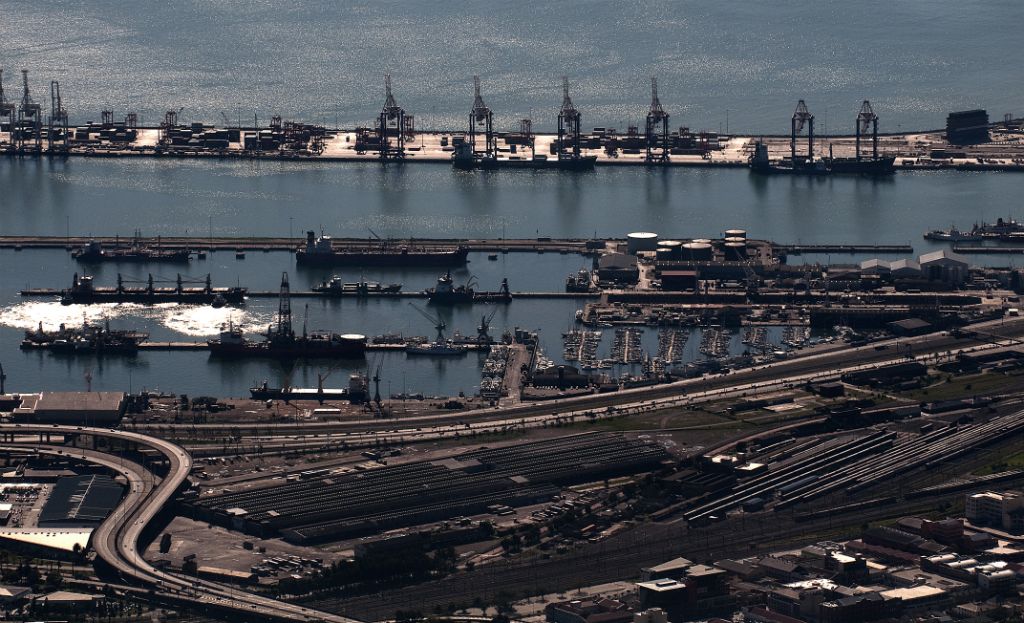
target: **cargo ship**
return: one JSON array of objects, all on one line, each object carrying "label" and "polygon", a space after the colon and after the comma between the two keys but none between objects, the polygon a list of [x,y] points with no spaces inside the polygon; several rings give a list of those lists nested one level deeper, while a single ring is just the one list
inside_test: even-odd
[{"label": "cargo ship", "polygon": [[212,355],[223,357],[262,357],[282,359],[358,359],[365,356],[366,336],[359,334],[341,334],[320,331],[308,332],[304,325],[301,334],[296,334],[291,324],[290,289],[287,274],[283,272],[277,320],[267,328],[264,340],[256,341],[248,339],[240,328],[230,322],[222,327],[218,338],[206,342]]},{"label": "cargo ship", "polygon": [[368,379],[365,375],[358,373],[352,373],[349,378],[349,386],[345,388],[327,388],[323,386],[323,381],[326,375],[319,375],[317,388],[271,387],[267,381],[250,388],[250,396],[256,400],[266,400],[277,399],[286,401],[309,400],[314,400],[322,403],[328,400],[344,400],[356,403],[364,402],[368,395]]},{"label": "cargo ship", "polygon": [[212,288],[210,274],[206,276],[205,285],[201,287],[188,287],[184,285],[187,281],[178,274],[174,287],[157,287],[151,273],[145,286],[126,286],[122,274],[117,274],[117,287],[100,287],[94,285],[92,276],[75,273],[71,287],[61,291],[61,303],[65,305],[76,304],[115,303],[138,303],[145,304],[168,303],[205,304],[220,306],[227,304],[242,304],[248,291],[245,287]]},{"label": "cargo ship", "polygon": [[396,294],[401,292],[402,284],[398,283],[382,284],[378,282],[368,282],[364,280],[357,282],[343,282],[341,277],[335,275],[329,280],[325,281],[311,288],[313,292],[334,296],[358,296],[377,295]]},{"label": "cargo ship", "polygon": [[307,231],[306,243],[296,251],[296,261],[300,265],[369,267],[367,266],[453,266],[464,265],[468,258],[468,248],[461,245],[444,245],[432,246],[417,245],[410,241],[371,240],[363,244],[346,244],[342,249],[335,249],[331,237],[322,235],[316,238],[314,231]]},{"label": "cargo ship", "polygon": [[787,158],[774,162],[769,159],[767,144],[756,140],[749,162],[751,170],[757,173],[772,174],[822,175],[843,174],[870,176],[881,176],[895,173],[895,157],[831,158],[812,159],[804,157]]},{"label": "cargo ship", "polygon": [[464,285],[455,285],[450,270],[444,274],[438,277],[435,287],[425,290],[429,304],[438,305],[450,305],[467,304],[477,302],[500,302],[505,303],[510,302],[512,298],[506,278],[502,280],[499,290],[495,292],[479,291],[473,289],[476,281],[474,276]]},{"label": "cargo ship", "polygon": [[31,350],[42,349],[65,353],[132,354],[137,352],[139,344],[149,338],[149,333],[131,330],[113,330],[107,322],[102,326],[91,325],[86,322],[79,328],[70,328],[62,323],[57,331],[45,331],[40,323],[37,329],[26,331],[21,346],[21,350]]},{"label": "cargo ship", "polygon": [[104,248],[102,244],[95,240],[91,240],[85,245],[72,251],[72,257],[78,261],[85,263],[116,262],[151,262],[174,263],[189,263],[191,254],[188,250],[169,250],[161,249],[159,245],[155,248],[143,245],[137,236],[128,247],[123,247],[116,243],[110,248]]},{"label": "cargo ship", "polygon": [[339,334],[328,332],[304,332],[300,335],[290,332],[279,332],[272,325],[265,335],[265,339],[258,341],[248,339],[240,328],[230,323],[221,328],[218,338],[206,342],[211,354],[219,357],[232,358],[316,359],[359,359],[365,357],[366,337],[358,334]]}]

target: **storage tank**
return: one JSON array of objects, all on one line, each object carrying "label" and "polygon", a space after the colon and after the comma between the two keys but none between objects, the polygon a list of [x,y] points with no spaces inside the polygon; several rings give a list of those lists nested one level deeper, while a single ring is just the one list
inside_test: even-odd
[{"label": "storage tank", "polygon": [[683,242],[676,240],[664,240],[659,243],[659,247],[667,249],[671,252],[671,259],[681,259]]},{"label": "storage tank", "polygon": [[627,235],[627,248],[629,254],[635,254],[639,252],[654,251],[658,248],[658,235],[653,232],[634,232]]},{"label": "storage tank", "polygon": [[682,259],[694,261],[710,261],[713,257],[713,248],[710,243],[698,242],[692,242],[683,245],[682,249]]},{"label": "storage tank", "polygon": [[675,249],[669,247],[659,246],[656,250],[656,261],[670,261],[677,258],[674,257],[675,253]]},{"label": "storage tank", "polygon": [[711,244],[713,240],[705,238],[700,238],[698,239],[693,239],[692,241],[693,243],[704,244]]},{"label": "storage tank", "polygon": [[747,235],[746,230],[740,229],[729,229],[724,232],[724,238],[739,238],[746,239]]},{"label": "storage tank", "polygon": [[726,261],[741,261],[747,259],[746,249],[746,245],[744,241],[738,241],[734,240],[727,240],[724,244],[724,253]]},{"label": "storage tank", "polygon": [[365,335],[351,333],[353,334],[343,334],[338,336],[338,340],[342,343],[344,348],[352,355],[355,356],[365,351],[366,343],[367,339]]}]

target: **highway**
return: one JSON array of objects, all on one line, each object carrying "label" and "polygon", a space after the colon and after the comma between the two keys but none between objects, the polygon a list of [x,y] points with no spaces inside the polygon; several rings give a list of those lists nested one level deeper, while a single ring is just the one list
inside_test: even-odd
[{"label": "highway", "polygon": [[[86,427],[30,424],[0,424],[0,433],[14,433],[16,441],[6,443],[3,448],[34,449],[45,454],[69,456],[105,467],[125,477],[128,483],[128,490],[118,506],[92,535],[92,546],[98,556],[118,572],[125,580],[148,587],[164,601],[214,611],[243,613],[251,619],[282,621],[315,621],[327,623],[358,623],[354,619],[317,611],[309,608],[272,599],[202,579],[180,576],[153,568],[139,553],[141,535],[145,529],[180,490],[192,469],[192,459],[184,449],[171,442],[137,433]],[[87,449],[75,448],[37,441],[41,435],[79,436],[88,435],[138,444],[157,450],[169,463],[169,473],[161,480],[143,466],[118,456]]]},{"label": "highway", "polygon": [[268,454],[309,450],[327,451],[339,449],[343,445],[350,448],[448,439],[513,430],[628,416],[660,409],[681,407],[779,390],[787,387],[839,378],[843,374],[914,359],[926,363],[935,363],[957,352],[974,353],[1015,347],[1021,343],[1015,336],[1024,334],[1024,317],[976,324],[971,329],[987,331],[988,335],[982,340],[963,339],[939,333],[912,338],[893,339],[860,347],[831,348],[759,367],[742,370],[724,375],[713,375],[604,394],[597,394],[490,409],[396,418],[351,420],[340,422],[276,423],[247,424],[243,423],[171,424],[138,425],[136,429],[180,440],[195,456],[214,455],[220,447],[207,441],[239,433],[242,439],[231,445],[230,454],[257,452]]}]

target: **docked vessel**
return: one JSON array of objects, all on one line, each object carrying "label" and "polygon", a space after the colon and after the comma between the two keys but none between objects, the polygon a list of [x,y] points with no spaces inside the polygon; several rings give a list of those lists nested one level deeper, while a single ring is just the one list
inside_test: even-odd
[{"label": "docked vessel", "polygon": [[824,175],[837,174],[849,174],[869,176],[881,176],[895,173],[895,157],[836,158],[830,157],[817,159],[805,157],[787,158],[774,162],[769,159],[767,144],[756,140],[749,162],[751,170],[757,173],[772,174]]},{"label": "docked vessel", "polygon": [[343,248],[335,249],[331,237],[322,235],[316,238],[314,231],[308,231],[306,243],[296,251],[296,260],[299,265],[350,266],[362,267],[373,266],[456,266],[465,264],[468,257],[468,249],[461,245],[417,245],[409,241],[371,240],[363,244],[346,244]]},{"label": "docked vessel", "polygon": [[1024,240],[1024,223],[1019,222],[1012,218],[999,218],[993,223],[975,223],[969,231],[965,232],[953,227],[946,230],[933,230],[924,234],[925,239],[956,242],[965,241],[978,241],[988,239],[1008,241],[1019,241]]},{"label": "docked vessel", "polygon": [[591,272],[585,269],[581,269],[576,273],[571,274],[566,278],[565,291],[569,293],[588,293],[596,290]]},{"label": "docked vessel", "polygon": [[378,282],[368,282],[364,280],[357,282],[344,282],[340,276],[333,276],[332,278],[312,287],[312,291],[331,296],[358,296],[396,294],[401,292],[402,284],[398,283],[382,284]]},{"label": "docked vessel", "polygon": [[317,388],[277,387],[271,387],[267,381],[250,388],[250,394],[253,399],[260,400],[280,399],[285,401],[308,400],[314,400],[322,403],[328,400],[345,400],[355,403],[366,401],[368,394],[368,379],[365,375],[358,373],[352,373],[349,378],[349,386],[345,388],[327,388],[322,385],[327,375],[318,375],[318,384]]},{"label": "docked vessel", "polygon": [[242,304],[248,290],[243,287],[212,288],[210,275],[206,275],[205,284],[201,287],[187,287],[185,283],[202,283],[183,279],[179,273],[173,287],[157,287],[151,273],[143,286],[128,286],[119,272],[116,287],[100,287],[94,285],[92,276],[75,273],[71,287],[61,291],[61,303],[66,305],[75,304],[114,303],[138,303],[145,304],[168,303],[211,304],[221,300],[226,304]]},{"label": "docked vessel", "polygon": [[213,355],[225,357],[265,357],[283,359],[315,358],[332,359],[357,359],[365,356],[366,336],[359,334],[341,334],[319,331],[309,332],[304,325],[301,335],[293,330],[291,319],[290,294],[287,273],[283,273],[277,322],[269,326],[262,341],[249,340],[240,328],[230,323],[222,328],[218,338],[208,341],[208,347]]},{"label": "docked vessel", "polygon": [[122,246],[116,242],[111,248],[105,248],[99,241],[91,240],[85,245],[72,251],[71,256],[82,263],[96,263],[109,261],[118,262],[152,262],[175,263],[189,263],[191,253],[185,249],[173,250],[162,249],[158,243],[156,247],[150,247],[143,244],[140,237],[137,233],[128,246]]},{"label": "docked vessel", "polygon": [[41,321],[37,329],[27,330],[20,349],[27,350],[42,349],[66,353],[88,353],[131,354],[137,352],[139,344],[149,338],[149,333],[131,330],[115,330],[110,328],[108,322],[101,326],[92,325],[86,322],[80,328],[70,328],[63,324],[55,331],[44,330]]},{"label": "docked vessel", "polygon": [[977,229],[977,225],[969,231],[965,232],[952,226],[948,229],[944,230],[933,230],[924,234],[925,239],[940,241],[960,242],[965,241],[981,241],[984,237]]},{"label": "docked vessel", "polygon": [[494,292],[474,290],[476,279],[472,276],[467,283],[462,285],[456,285],[450,271],[438,277],[435,287],[425,290],[428,302],[435,305],[449,305],[466,304],[476,302],[510,302],[512,298],[508,285],[507,278],[502,280],[499,290]]}]

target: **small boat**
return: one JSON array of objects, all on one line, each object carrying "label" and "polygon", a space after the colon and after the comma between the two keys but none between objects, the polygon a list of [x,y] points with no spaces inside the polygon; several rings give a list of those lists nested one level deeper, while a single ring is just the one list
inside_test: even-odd
[{"label": "small boat", "polygon": [[499,258],[497,253],[492,253],[488,255],[487,259],[491,261],[495,261]]}]

